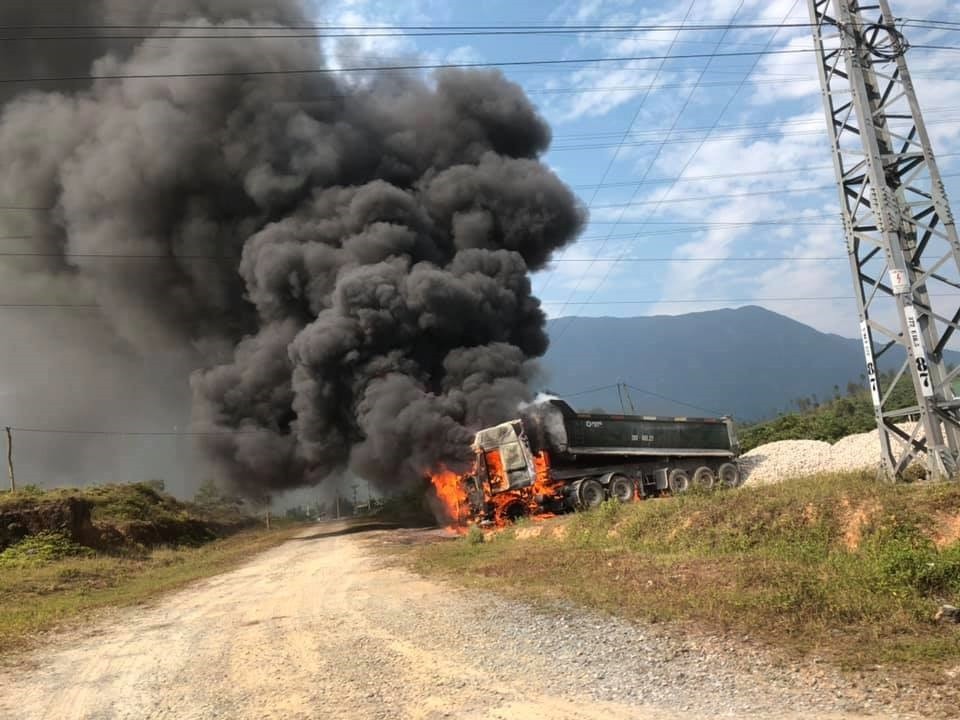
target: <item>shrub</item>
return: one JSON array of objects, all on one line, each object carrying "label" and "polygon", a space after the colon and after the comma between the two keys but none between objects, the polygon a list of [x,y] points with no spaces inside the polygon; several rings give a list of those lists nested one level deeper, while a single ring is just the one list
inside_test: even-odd
[{"label": "shrub", "polygon": [[485,543],[485,536],[481,529],[476,525],[472,525],[467,533],[465,537],[467,543],[471,545],[479,545]]},{"label": "shrub", "polygon": [[94,555],[94,550],[73,543],[67,536],[56,532],[43,532],[25,538],[16,544],[5,549],[0,555],[0,567],[18,567],[42,565],[71,556],[90,556]]}]

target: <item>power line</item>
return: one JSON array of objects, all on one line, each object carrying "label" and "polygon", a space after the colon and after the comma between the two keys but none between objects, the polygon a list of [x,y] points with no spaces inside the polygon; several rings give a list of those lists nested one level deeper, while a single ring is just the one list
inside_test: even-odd
[{"label": "power line", "polygon": [[[600,34],[633,34],[655,32],[673,32],[688,31],[693,32],[789,28],[811,28],[810,23],[785,25],[745,24],[726,27],[713,26],[661,27],[626,26],[541,28],[535,29],[525,28],[477,30],[418,30],[382,29],[377,31],[345,29],[327,29],[304,32],[296,30],[285,31],[281,28],[275,28],[270,32],[256,31],[236,32],[244,28],[207,28],[203,30],[186,30],[173,34],[144,34],[24,35],[0,36],[0,41],[10,42],[63,41],[155,40],[226,39],[272,40],[277,39],[405,38],[432,37],[533,36]],[[232,32],[208,32],[217,29],[228,30]]]},{"label": "power line", "polygon": [[[0,251],[0,257],[55,257],[67,260],[74,259],[158,260],[239,260],[241,256],[211,255],[184,255],[110,254],[106,253],[94,254],[64,254],[44,252],[12,252]],[[597,257],[595,262],[633,262],[637,263],[648,262],[733,262],[762,261],[826,261],[847,260],[847,256],[831,256],[813,257],[785,256],[771,257],[749,256],[731,257],[694,257],[687,258],[665,257]],[[578,263],[589,262],[590,258],[557,258],[550,261],[552,263]],[[632,234],[622,237],[632,237]]]},{"label": "power line", "polygon": [[616,384],[608,384],[571,393],[565,393],[560,395],[560,397],[567,398],[571,398],[587,394],[598,392],[616,387]]},{"label": "power line", "polygon": [[[738,130],[764,128],[778,128],[786,126],[805,125],[811,125],[817,123],[817,119],[798,119],[794,120],[771,121],[718,125],[715,130]],[[553,135],[553,140],[596,139],[620,135],[620,130],[594,133],[566,133]],[[667,129],[661,128],[631,131],[629,136],[659,136],[667,133]],[[930,114],[946,112],[954,112],[960,109],[960,105],[952,105],[928,108],[924,110],[925,114]],[[711,131],[712,126],[694,126],[672,130],[671,134]],[[735,81],[725,82],[724,85],[733,86],[740,86],[742,79]],[[692,83],[684,83],[682,87],[689,87]],[[708,86],[705,82],[700,87]]]},{"label": "power line", "polygon": [[[359,66],[354,67],[219,71],[172,73],[90,74],[67,76],[46,76],[27,78],[0,78],[0,84],[60,83],[65,82],[108,80],[219,78],[236,77],[300,75],[428,70],[567,65],[584,64],[625,63],[667,59],[672,60],[737,57],[750,57],[805,54],[816,52],[815,48],[795,48],[775,50],[739,51],[724,53],[694,53],[675,55],[618,56],[574,59],[558,58],[527,60],[451,63],[407,64]],[[915,45],[913,49],[933,48],[933,46]]]},{"label": "power line", "polygon": [[[658,66],[651,81],[647,86],[626,129],[620,138],[617,147],[609,159],[600,179],[600,183],[593,193],[587,205],[588,209],[592,207],[603,183],[607,180],[610,171],[615,163],[623,146],[634,126],[651,94],[651,89],[661,73],[666,63],[666,59],[662,59]],[[685,23],[693,9],[696,0],[691,1],[681,22]],[[680,37],[677,32],[665,55],[669,56],[672,52],[676,41]],[[544,291],[550,284],[554,276],[552,272],[547,278],[543,287]],[[566,247],[562,254],[566,254]]]},{"label": "power line", "polygon": [[[856,299],[852,296],[766,297],[738,298],[712,298],[704,299],[696,298],[615,300],[607,301],[582,301],[577,303],[578,306],[638,305],[661,304],[692,304],[743,303],[778,302],[818,302],[848,300]],[[564,305],[563,301],[541,301],[541,305]],[[569,320],[577,316],[563,316]],[[563,332],[554,340],[559,340]]]},{"label": "power line", "polygon": [[607,209],[648,205],[675,204],[675,203],[711,201],[721,199],[732,199],[736,198],[797,193],[819,192],[836,189],[832,186],[808,186],[799,188],[789,188],[738,193],[693,196],[680,198],[668,198],[660,200],[652,200],[632,201],[624,203],[614,203],[594,206],[594,209]]},{"label": "power line", "polygon": [[[732,227],[774,225],[789,227],[823,226],[836,227],[835,216],[840,213],[838,211],[829,215],[819,216],[806,216],[799,218],[783,218],[782,222],[764,221],[745,221],[715,222],[691,220],[690,221],[637,221],[637,223],[656,225],[678,225],[672,229],[657,229],[645,231],[633,231],[609,236],[605,235],[585,236],[578,239],[576,244],[589,244],[603,241],[607,236],[611,239],[623,239],[645,237],[656,237],[697,232],[701,232],[708,228],[715,227]],[[830,220],[830,222],[805,222],[809,220]],[[628,221],[622,224],[637,224]]]},{"label": "power line", "polygon": [[[760,63],[760,58],[758,55],[754,60],[752,66],[742,78],[740,86],[732,93],[730,97],[721,109],[716,119],[713,124],[714,129],[719,125],[723,117],[744,85],[746,84],[749,78]],[[691,164],[696,156],[705,145],[709,136],[713,131],[708,131],[695,150],[687,159],[678,175],[682,177],[684,173]],[[594,287],[587,299],[588,303],[596,295],[597,291],[607,280],[616,264],[616,263],[609,265],[603,277],[598,285]],[[568,298],[559,314],[563,312],[569,304],[580,285],[579,281],[577,287]],[[799,0],[795,0],[784,17],[784,21],[790,15],[799,3]],[[771,35],[768,41],[768,46],[773,45],[778,31],[774,31]],[[632,245],[631,241],[620,254],[624,257]],[[667,188],[666,193],[667,195],[677,186],[674,184]],[[648,214],[648,219],[653,216],[659,206],[660,205],[656,205],[654,211]],[[569,324],[565,327],[559,333],[561,338]],[[688,103],[684,103],[681,113],[686,109]],[[657,151],[658,158],[663,146],[662,145]],[[649,166],[644,174],[644,180],[649,170]],[[675,123],[679,121],[679,116]]]},{"label": "power line", "polygon": [[[797,188],[781,188],[769,190],[742,192],[744,193],[714,194],[677,198],[668,198],[657,200],[632,201],[627,203],[616,203],[594,206],[594,209],[607,209],[623,207],[630,207],[644,205],[655,205],[702,201],[711,201],[721,199],[730,199],[746,197],[800,193],[822,192],[836,189],[835,185],[830,186],[809,186]],[[960,172],[941,174],[942,178],[960,177]]]},{"label": "power line", "polygon": [[[703,180],[730,179],[759,176],[804,173],[832,169],[833,165],[820,165],[818,166],[804,166],[786,169],[742,172],[691,176],[679,176],[664,178],[656,178],[641,180],[633,180],[605,183],[602,187],[614,188],[619,187],[631,187],[637,185],[658,184],[665,183],[670,184],[686,182],[695,182]],[[960,152],[938,153],[938,158],[959,156]],[[589,189],[597,186],[588,184],[586,185],[571,185],[571,189]]]},{"label": "power line", "polygon": [[[832,169],[828,164],[819,166],[810,166],[787,169],[744,172],[667,178],[657,178],[594,184],[574,185],[570,186],[574,190],[583,189],[629,187],[640,185],[660,184],[664,183],[669,184],[684,182],[695,182],[703,180],[729,179],[784,174],[794,174],[802,172],[811,172]],[[30,207],[10,205],[0,205],[0,211],[25,211],[48,212],[55,210],[56,206],[40,207]],[[0,240],[27,239],[33,239],[33,235],[22,235],[18,236],[0,236]],[[939,158],[959,156],[960,152],[938,153]],[[928,122],[928,125],[953,122],[957,119]],[[942,174],[942,177],[958,177],[960,173]],[[680,202],[685,199],[670,199],[662,202]],[[786,189],[777,192],[798,192],[799,190]],[[707,198],[724,197],[719,195],[701,196]],[[786,133],[776,135],[789,136],[792,134]]]},{"label": "power line", "polygon": [[[242,255],[188,255],[166,254],[96,253],[74,253],[70,252],[60,253],[51,252],[9,251],[0,251],[0,257],[49,257],[62,258],[66,260],[75,259],[104,259],[173,260],[177,261],[184,260],[240,260]],[[28,239],[32,236],[26,236],[18,239]]]},{"label": "power line", "polygon": [[[825,133],[821,130],[759,133],[755,132],[743,134],[715,135],[708,133],[701,137],[689,137],[669,138],[674,132],[686,132],[681,130],[668,133],[668,139],[662,140],[648,140],[633,142],[622,142],[619,147],[642,147],[652,145],[677,145],[698,143],[704,140],[719,141],[773,137],[777,138],[784,137],[820,136]],[[576,151],[602,149],[614,147],[612,143],[599,143],[597,144],[582,144],[551,146],[550,152]],[[926,125],[955,125],[957,121],[953,118],[945,118],[938,120],[931,120]]]},{"label": "power line", "polygon": [[[638,392],[665,400],[674,404],[690,408],[713,416],[724,415],[713,410],[663,395],[650,390],[638,387],[628,383],[623,383],[624,386]],[[591,388],[570,393],[562,393],[557,395],[562,399],[568,399],[584,395],[591,394],[618,387],[617,383]]]},{"label": "power line", "polygon": [[[780,302],[815,302],[845,300],[853,300],[854,296],[795,296],[793,297],[760,297],[738,298],[673,298],[596,301],[587,301],[577,302],[578,306],[595,305],[681,304],[692,303],[714,304],[719,303],[741,303]],[[0,309],[79,309],[83,310],[100,309],[98,304],[6,304],[0,303]],[[541,305],[563,305],[564,301],[541,301]],[[960,297],[960,294],[937,294],[931,293],[931,296],[954,297]]]},{"label": "power line", "polygon": [[173,437],[196,436],[227,436],[249,434],[274,433],[278,431],[266,428],[262,429],[211,431],[135,431],[113,430],[93,430],[19,427],[11,426],[11,430],[20,433],[63,434],[76,435],[109,436],[164,436]]},{"label": "power line", "polygon": [[[292,33],[304,32],[315,33],[339,32],[346,33],[361,33],[355,37],[366,37],[363,33],[390,33],[416,36],[420,33],[484,35],[513,34],[619,32],[689,32],[758,29],[809,28],[814,26],[808,22],[789,23],[760,23],[642,24],[570,24],[438,25],[246,25],[170,24],[148,25],[69,25],[65,24],[23,25],[0,25],[0,31],[74,30],[101,31],[155,30],[164,31],[206,32],[215,37],[259,37],[248,33],[263,31],[275,33],[277,37],[290,37]],[[156,35],[134,36],[128,39],[148,39]],[[100,35],[88,35],[81,39],[101,39]],[[62,37],[70,39],[78,36],[71,35]],[[24,39],[37,39],[27,35]],[[922,22],[931,22],[924,19],[916,19]]]},{"label": "power line", "polygon": [[[262,31],[275,32],[394,32],[403,33],[426,32],[434,33],[463,32],[474,34],[513,32],[579,32],[634,31],[639,32],[708,31],[750,29],[811,28],[814,24],[804,21],[772,23],[739,23],[718,21],[695,24],[641,24],[631,23],[609,24],[605,23],[579,24],[520,23],[516,24],[440,25],[348,24],[259,24],[231,25],[165,23],[155,24],[0,24],[0,31],[71,30],[104,31],[152,30],[167,31],[194,31],[216,33],[233,33]],[[922,23],[960,26],[960,22],[931,18],[902,18],[903,25]]]},{"label": "power line", "polygon": [[945,20],[918,18],[904,18],[904,24],[912,24],[918,22],[940,25],[952,26],[956,26],[960,27],[960,20],[955,21],[949,20]]},{"label": "power line", "polygon": [[921,45],[911,46],[911,48],[915,48],[931,50],[954,51],[960,51],[960,47],[956,46],[935,45],[931,44]]},{"label": "power line", "polygon": [[23,303],[19,304],[0,304],[0,308],[5,309],[68,309],[95,310],[101,307],[96,304],[58,304],[50,303],[46,304],[38,303]]},{"label": "power line", "polygon": [[[701,69],[694,85],[690,92],[686,96],[682,105],[677,113],[667,134],[660,142],[653,156],[644,170],[641,181],[646,180],[660,156],[672,132],[677,128],[683,115],[693,98],[699,83],[703,80],[710,65],[717,55],[727,33],[723,32],[712,54]],[[567,299],[567,303],[562,308],[560,315],[578,291],[594,264],[592,261],[579,279]],[[632,203],[640,191],[639,184],[630,195],[629,202]],[[740,0],[733,15],[734,19],[744,6],[744,0]],[[624,218],[627,206],[624,206],[617,218],[616,224]],[[597,255],[603,252],[608,240],[604,240],[597,251]],[[615,223],[610,231],[611,235],[617,226]],[[560,334],[562,337],[563,329]],[[772,37],[768,44],[772,41]]]},{"label": "power line", "polygon": [[721,416],[725,415],[726,413],[719,412],[693,404],[663,395],[650,390],[638,387],[625,382],[626,387],[635,391],[648,395],[699,411],[707,413],[708,415]]},{"label": "power line", "polygon": [[[678,262],[709,262],[713,263],[736,262],[771,262],[794,261],[848,261],[848,256],[782,256],[772,257],[750,256],[729,256],[725,257],[625,257],[595,258],[595,262],[620,262],[643,263]],[[550,262],[561,262],[576,263],[589,262],[591,258],[559,258]]]}]

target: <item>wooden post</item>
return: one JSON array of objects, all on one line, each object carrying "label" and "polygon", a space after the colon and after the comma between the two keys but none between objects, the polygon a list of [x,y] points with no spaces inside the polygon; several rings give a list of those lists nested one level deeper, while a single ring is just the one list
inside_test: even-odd
[{"label": "wooden post", "polygon": [[271,524],[271,520],[270,511],[268,508],[266,511],[266,528],[270,530]]},{"label": "wooden post", "polygon": [[15,492],[16,490],[15,478],[13,460],[13,444],[11,427],[8,426],[4,429],[6,430],[7,444],[7,461],[11,492]]}]

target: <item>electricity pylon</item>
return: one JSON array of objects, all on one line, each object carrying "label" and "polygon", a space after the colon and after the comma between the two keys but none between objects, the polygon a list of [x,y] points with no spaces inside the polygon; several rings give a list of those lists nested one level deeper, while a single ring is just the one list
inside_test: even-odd
[{"label": "electricity pylon", "polygon": [[[846,243],[853,277],[869,384],[879,430],[883,471],[897,478],[915,457],[925,454],[930,478],[956,478],[960,453],[960,415],[951,385],[960,368],[948,372],[943,359],[944,351],[960,324],[960,242],[906,62],[907,41],[897,29],[887,0],[862,5],[856,0],[808,0],[824,105],[839,189]],[[891,382],[882,382],[876,362],[898,345],[907,354]],[[903,376],[912,381],[916,402],[911,408],[891,408],[891,393]],[[912,433],[896,426],[907,419],[919,419]]]}]

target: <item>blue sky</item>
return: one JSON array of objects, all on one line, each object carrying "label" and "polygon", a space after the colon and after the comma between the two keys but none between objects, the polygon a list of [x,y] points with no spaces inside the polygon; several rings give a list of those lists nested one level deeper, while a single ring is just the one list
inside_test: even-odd
[{"label": "blue sky", "polygon": [[[554,130],[554,144],[545,159],[590,208],[590,222],[579,241],[534,278],[534,288],[550,316],[673,314],[747,304],[759,304],[824,330],[852,337],[858,335],[854,301],[771,301],[762,298],[851,296],[852,290],[813,54],[803,54],[506,68],[503,73],[523,86]],[[450,2],[446,0],[344,0],[326,4],[317,21],[344,25],[669,24],[808,22],[806,0],[699,0],[675,2],[608,0]],[[408,36],[328,41],[332,61],[345,67],[371,55],[416,63],[590,58],[810,48],[808,28],[702,31],[437,38]],[[950,154],[960,152],[960,81],[954,73],[959,53],[914,49],[908,59],[951,198],[960,196],[960,162]],[[894,0],[894,12],[903,17],[958,19],[952,0]],[[911,42],[960,45],[960,33],[908,30]],[[627,262],[628,258],[663,258],[669,261]]]}]

